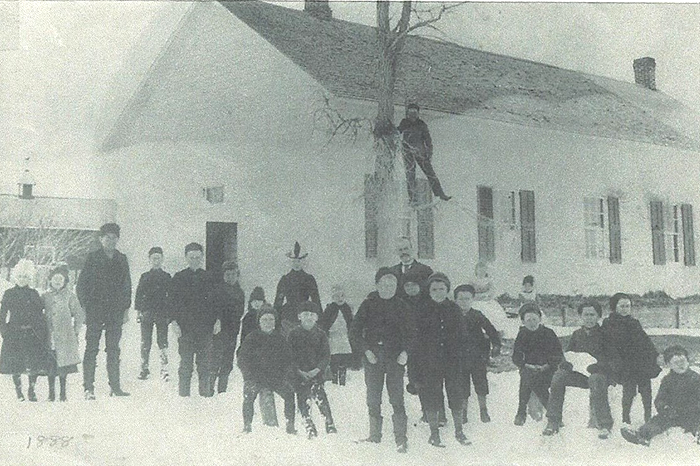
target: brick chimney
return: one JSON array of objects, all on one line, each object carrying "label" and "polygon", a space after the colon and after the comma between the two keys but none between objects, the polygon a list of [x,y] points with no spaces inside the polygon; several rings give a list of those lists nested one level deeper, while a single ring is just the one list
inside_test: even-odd
[{"label": "brick chimney", "polygon": [[657,90],[655,82],[655,65],[656,67],[655,59],[650,57],[642,57],[644,58],[635,59],[633,63],[636,84],[643,86],[651,90]]},{"label": "brick chimney", "polygon": [[318,19],[324,20],[328,20],[332,19],[332,12],[329,5],[329,0],[305,0],[304,11]]}]

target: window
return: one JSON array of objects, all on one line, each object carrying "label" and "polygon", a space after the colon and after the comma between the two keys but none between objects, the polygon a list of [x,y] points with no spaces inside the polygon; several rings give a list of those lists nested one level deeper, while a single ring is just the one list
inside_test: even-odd
[{"label": "window", "polygon": [[522,190],[519,193],[520,200],[521,238],[521,258],[522,262],[536,262],[536,241],[535,218],[535,202],[534,191]]},{"label": "window", "polygon": [[691,266],[695,265],[695,257],[694,234],[692,204],[667,204],[656,200],[650,202],[650,212],[652,236],[652,244],[653,264],[658,265],[664,265],[667,261],[679,263],[683,260],[684,265]]},{"label": "window", "polygon": [[584,199],[584,214],[585,236],[585,258],[606,258],[608,254],[608,242],[606,225],[607,225],[606,211],[603,198],[596,198],[590,197]]},{"label": "window", "polygon": [[215,186],[213,187],[209,187],[203,188],[203,195],[206,200],[212,204],[217,203],[224,203],[224,186]]},{"label": "window", "polygon": [[663,205],[664,223],[664,236],[666,255],[668,261],[678,263],[680,260],[680,250],[679,235],[680,231],[679,226],[679,210],[677,205]]},{"label": "window", "polygon": [[492,188],[483,186],[477,186],[477,224],[479,260],[486,261],[493,261],[495,258],[495,236],[493,190]]}]

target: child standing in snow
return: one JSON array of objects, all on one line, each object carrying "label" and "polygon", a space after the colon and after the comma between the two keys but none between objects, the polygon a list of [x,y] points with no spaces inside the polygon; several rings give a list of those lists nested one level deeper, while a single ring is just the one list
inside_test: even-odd
[{"label": "child standing in snow", "polygon": [[523,278],[522,285],[522,289],[519,295],[519,300],[521,305],[527,302],[537,302],[537,294],[534,287],[534,278],[532,275],[528,275]]},{"label": "child standing in snow", "polygon": [[16,286],[5,291],[0,308],[0,332],[2,336],[2,348],[0,352],[0,374],[11,374],[15,387],[17,398],[21,401],[25,400],[21,384],[21,374],[29,373],[29,382],[28,395],[29,401],[36,401],[35,386],[38,375],[45,374],[48,359],[47,350],[47,329],[44,311],[44,304],[38,292],[28,285],[33,282],[36,272],[33,262],[22,258],[12,270],[12,280]]},{"label": "child standing in snow", "polygon": [[657,377],[661,370],[656,361],[658,354],[651,340],[642,327],[639,321],[631,316],[631,298],[623,293],[617,293],[611,297],[610,302],[611,313],[603,322],[602,326],[605,342],[611,348],[612,360],[612,371],[614,380],[623,386],[622,409],[622,423],[631,424],[631,406],[638,390],[641,395],[645,422],[651,420],[651,406],[652,402],[651,379]]},{"label": "child standing in snow", "polygon": [[276,328],[277,315],[275,310],[268,304],[264,304],[258,314],[258,321],[259,329],[253,331],[247,335],[241,346],[238,358],[238,364],[243,376],[244,382],[243,417],[245,434],[251,432],[254,409],[254,402],[260,392],[265,389],[278,393],[284,400],[285,404],[284,411],[287,422],[286,431],[290,434],[296,434],[294,423],[295,413],[294,390],[289,380],[292,367],[291,351],[287,341]]},{"label": "child standing in snow", "polygon": [[304,419],[307,435],[309,439],[317,436],[317,431],[310,414],[310,408],[311,400],[314,400],[325,419],[327,433],[337,433],[324,385],[324,375],[330,361],[330,347],[325,332],[316,325],[320,309],[316,303],[309,301],[298,303],[298,315],[300,322],[300,326],[293,328],[288,335],[288,342],[291,350],[294,372],[295,389],[300,413]]},{"label": "child standing in snow", "polygon": [[561,343],[554,332],[541,324],[541,310],[535,302],[524,304],[519,311],[523,325],[520,329],[514,344],[512,359],[513,363],[519,368],[520,374],[519,399],[518,410],[514,422],[518,427],[524,425],[526,418],[526,410],[528,401],[533,392],[537,395],[542,405],[547,406],[549,398],[549,388],[553,375],[563,358]]},{"label": "child standing in snow", "polygon": [[75,294],[68,288],[69,274],[68,266],[61,265],[50,271],[49,280],[50,290],[42,296],[46,312],[50,349],[48,376],[49,390],[49,401],[55,401],[55,379],[58,375],[60,386],[60,401],[67,401],[66,389],[67,375],[78,371],[77,366],[81,361],[78,349],[78,334],[84,322],[84,313]]},{"label": "child standing in snow", "polygon": [[332,303],[328,304],[319,322],[321,328],[328,333],[328,339],[330,347],[330,367],[332,375],[332,383],[344,386],[346,381],[347,368],[352,362],[352,351],[348,334],[353,318],[352,311],[348,303],[346,302],[345,293],[341,286],[336,286],[332,288]]},{"label": "child standing in snow", "polygon": [[[664,360],[670,367],[670,371],[662,380],[654,403],[658,414],[650,419],[636,431],[627,426],[623,427],[620,431],[624,439],[632,443],[648,446],[652,438],[673,427],[681,427],[686,431],[698,436],[700,425],[700,375],[689,368],[688,353],[686,349],[678,344],[664,350]],[[700,436],[696,439],[700,444]]]},{"label": "child standing in snow", "polygon": [[467,412],[470,393],[470,378],[473,383],[480,409],[480,418],[482,422],[490,422],[486,401],[486,397],[489,392],[487,376],[487,366],[490,356],[496,356],[500,354],[501,342],[497,330],[483,314],[471,307],[475,289],[470,285],[461,285],[454,289],[455,300],[461,311],[461,326],[463,330],[462,359],[462,369],[465,385],[465,398],[462,422],[467,422]]}]

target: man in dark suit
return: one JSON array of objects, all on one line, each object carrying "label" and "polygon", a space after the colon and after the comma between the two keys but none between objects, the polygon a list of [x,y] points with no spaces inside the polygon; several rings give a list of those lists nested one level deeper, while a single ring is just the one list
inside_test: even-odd
[{"label": "man in dark suit", "polygon": [[405,299],[407,295],[404,289],[405,275],[409,270],[418,278],[422,293],[426,293],[426,286],[428,277],[433,273],[432,268],[415,260],[414,255],[414,250],[410,238],[406,237],[400,237],[397,243],[397,252],[399,256],[400,263],[391,268],[392,272],[398,277],[397,296]]},{"label": "man in dark suit", "polygon": [[111,396],[126,396],[130,394],[122,390],[120,384],[120,350],[119,345],[126,313],[131,305],[131,294],[132,290],[130,272],[126,256],[115,249],[120,235],[120,226],[114,223],[107,223],[100,228],[99,237],[101,248],[88,254],[85,265],[79,276],[76,289],[77,295],[86,315],[86,345],[83,363],[85,396],[87,400],[94,400],[94,381],[97,355],[99,351],[99,342],[104,329],[107,358],[106,363]]}]

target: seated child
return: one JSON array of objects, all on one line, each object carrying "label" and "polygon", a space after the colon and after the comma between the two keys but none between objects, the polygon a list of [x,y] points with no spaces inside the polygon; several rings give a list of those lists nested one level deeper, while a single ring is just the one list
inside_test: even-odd
[{"label": "seated child", "polygon": [[330,360],[330,348],[325,332],[316,325],[320,309],[316,303],[309,301],[298,303],[298,315],[301,325],[292,329],[288,336],[288,341],[291,351],[294,373],[293,377],[299,410],[305,421],[307,435],[309,439],[317,436],[317,431],[314,423],[310,415],[310,401],[314,400],[325,419],[327,433],[337,433],[324,385],[324,376]]},{"label": "seated child", "polygon": [[[685,431],[698,435],[700,424],[700,375],[689,368],[688,353],[686,349],[678,344],[664,350],[664,360],[670,367],[670,371],[662,380],[654,403],[658,414],[650,419],[636,431],[627,426],[621,428],[621,434],[628,442],[648,446],[652,438],[673,427],[682,427]],[[700,443],[700,438],[696,440]]]},{"label": "seated child", "polygon": [[569,359],[573,360],[575,353],[586,353],[597,361],[580,369],[574,367],[570,361],[563,361],[554,375],[551,383],[549,403],[547,407],[548,424],[542,434],[548,436],[558,432],[562,422],[562,415],[566,386],[572,386],[586,389],[590,389],[590,404],[599,429],[599,439],[608,439],[613,424],[608,397],[609,374],[610,370],[601,327],[598,322],[602,314],[602,310],[598,302],[583,302],[577,309],[582,321],[582,327],[573,332],[565,357],[569,354]]},{"label": "seated child", "polygon": [[294,419],[295,415],[294,390],[289,380],[292,364],[290,349],[288,344],[284,337],[275,329],[277,316],[275,310],[268,304],[264,304],[260,309],[258,316],[259,329],[252,331],[245,339],[240,349],[238,357],[238,364],[243,376],[244,381],[243,420],[245,433],[251,432],[254,409],[254,402],[259,393],[265,389],[275,392],[284,399],[284,411],[287,422],[286,431],[290,434],[295,434]]},{"label": "seated child", "polygon": [[465,398],[462,421],[467,423],[467,415],[468,401],[470,394],[470,378],[473,383],[480,409],[480,418],[482,422],[491,422],[487,409],[486,396],[489,392],[487,376],[487,365],[491,355],[496,356],[500,354],[501,342],[498,332],[487,318],[480,312],[471,307],[475,289],[470,285],[461,285],[454,289],[455,301],[461,310],[461,321],[465,339],[462,371],[466,384]]},{"label": "seated child", "polygon": [[320,327],[328,333],[328,340],[330,348],[330,367],[332,375],[332,383],[344,386],[346,381],[347,367],[351,365],[353,356],[348,334],[353,318],[352,311],[349,305],[345,300],[345,293],[342,287],[335,285],[332,289],[332,303],[328,304],[318,323]]},{"label": "seated child", "polygon": [[524,326],[520,328],[514,344],[512,359],[513,363],[519,368],[520,374],[519,399],[518,410],[514,422],[518,427],[524,425],[526,418],[526,410],[528,401],[533,391],[545,407],[549,400],[549,388],[553,374],[563,358],[561,343],[556,335],[551,329],[541,325],[541,310],[535,302],[525,304],[520,308],[519,313]]}]

